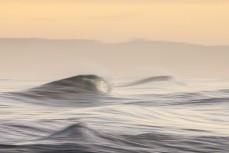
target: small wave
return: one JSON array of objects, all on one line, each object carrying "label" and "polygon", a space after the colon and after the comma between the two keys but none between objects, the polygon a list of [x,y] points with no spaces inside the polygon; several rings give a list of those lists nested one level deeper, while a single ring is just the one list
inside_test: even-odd
[{"label": "small wave", "polygon": [[121,87],[126,87],[139,85],[146,84],[152,82],[166,81],[170,81],[175,80],[172,76],[154,76],[152,77],[143,79],[129,83],[128,83],[124,85],[118,86]]},{"label": "small wave", "polygon": [[[201,105],[211,105],[209,104],[214,105],[216,105],[228,103],[229,99],[229,98],[206,98],[202,99],[195,99],[188,101],[179,103],[179,104],[186,105],[198,105],[196,106]],[[174,105],[178,104],[176,103],[172,104]]]},{"label": "small wave", "polygon": [[90,137],[94,137],[92,136],[98,134],[98,132],[97,131],[90,128],[85,125],[86,124],[80,123],[76,123],[78,124],[74,124],[67,127],[63,129],[52,134],[46,138],[44,139],[48,139],[65,138],[75,138],[73,139],[77,138],[82,140],[83,138]]},{"label": "small wave", "polygon": [[161,152],[162,149],[164,153],[176,152],[180,153],[201,152],[228,152],[228,143],[229,137],[225,136],[187,136],[179,134],[162,133],[154,131],[140,134],[122,135],[112,132],[108,133],[104,132],[105,131],[100,132],[87,126],[82,123],[76,123],[65,128],[43,139],[22,143],[11,145],[0,144],[0,152],[8,152],[17,153],[23,150],[25,152],[38,152],[36,153],[45,152],[62,152],[71,153],[75,152],[80,153],[96,153],[103,152],[118,153],[116,152],[125,153],[134,153],[145,152],[143,153]]}]

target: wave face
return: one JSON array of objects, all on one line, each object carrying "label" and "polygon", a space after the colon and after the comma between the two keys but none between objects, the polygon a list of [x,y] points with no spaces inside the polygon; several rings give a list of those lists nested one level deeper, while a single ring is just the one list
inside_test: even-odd
[{"label": "wave face", "polygon": [[209,153],[214,152],[221,153],[225,153],[229,152],[229,117],[229,81],[221,80],[216,81],[196,80],[187,80],[184,85],[179,84],[177,80],[171,76],[159,76],[144,78],[139,78],[137,82],[133,79],[116,78],[112,80],[117,83],[111,87],[110,83],[103,78],[95,75],[81,75],[55,81],[39,86],[34,84],[42,84],[37,80],[0,79],[2,89],[22,89],[25,85],[38,86],[19,92],[2,92],[0,95],[0,153],[55,153],[57,152],[64,153],[156,153]]}]

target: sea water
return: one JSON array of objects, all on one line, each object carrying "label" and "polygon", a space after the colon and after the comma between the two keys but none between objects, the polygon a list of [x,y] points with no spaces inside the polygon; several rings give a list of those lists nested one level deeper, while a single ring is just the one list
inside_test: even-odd
[{"label": "sea water", "polygon": [[0,78],[0,152],[3,153],[106,153],[225,153],[229,152],[229,80],[178,80],[171,76],[157,76],[146,78],[111,78],[107,80],[101,77],[94,75],[82,75],[61,80],[53,81],[49,83],[44,80],[10,78]]}]

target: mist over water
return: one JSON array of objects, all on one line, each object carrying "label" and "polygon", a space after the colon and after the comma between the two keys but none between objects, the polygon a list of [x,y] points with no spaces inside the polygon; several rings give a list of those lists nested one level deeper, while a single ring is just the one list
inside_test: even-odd
[{"label": "mist over water", "polygon": [[228,70],[229,62],[227,57],[229,56],[229,46],[207,46],[184,43],[153,41],[139,40],[120,43],[105,43],[97,41],[73,39],[62,39],[58,40],[52,39],[26,39],[20,38],[16,39],[5,39],[1,38],[0,41],[0,70],[1,68],[0,75],[11,77],[11,76],[24,78],[27,76],[40,79],[40,78],[47,79],[48,76],[51,81],[76,75],[77,74],[97,74],[106,77],[120,77],[124,76],[133,77],[147,77],[170,74],[184,78],[189,78],[220,79],[229,78],[229,74]]},{"label": "mist over water", "polygon": [[213,152],[224,153],[229,152],[229,81],[225,80],[190,80],[182,81],[172,76],[150,76],[146,78],[112,78],[112,82],[100,76],[92,75],[80,75],[60,80],[54,80],[47,84],[45,80],[26,79],[22,80],[18,79],[0,79],[2,93],[0,95],[0,152],[6,153],[29,152],[38,153],[43,152],[86,153],[148,153],[157,152],[170,153]]}]

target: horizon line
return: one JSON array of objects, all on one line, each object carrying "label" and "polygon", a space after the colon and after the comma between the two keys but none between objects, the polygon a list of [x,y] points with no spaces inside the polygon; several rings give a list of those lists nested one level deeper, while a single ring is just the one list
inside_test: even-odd
[{"label": "horizon line", "polygon": [[107,44],[123,44],[137,42],[144,42],[151,43],[155,42],[160,43],[171,43],[175,44],[192,45],[198,46],[213,47],[229,47],[229,44],[210,45],[206,44],[195,43],[187,42],[172,41],[166,40],[152,40],[141,38],[131,39],[124,41],[108,42],[102,41],[104,40],[89,39],[71,38],[51,38],[33,37],[0,37],[0,40],[5,39],[22,39],[45,40],[65,41],[88,41],[100,43]]}]

